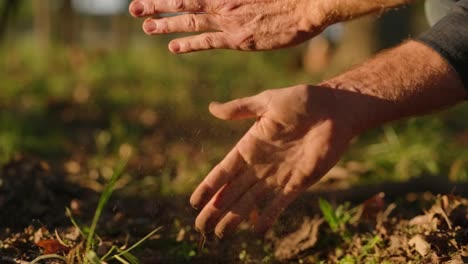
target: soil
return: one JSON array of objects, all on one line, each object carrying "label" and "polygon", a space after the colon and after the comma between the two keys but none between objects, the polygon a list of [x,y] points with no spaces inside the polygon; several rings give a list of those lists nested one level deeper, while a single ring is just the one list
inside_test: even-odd
[{"label": "soil", "polygon": [[[362,187],[327,192],[320,188],[308,192],[289,208],[274,228],[263,237],[256,237],[249,232],[247,223],[234,236],[220,240],[208,235],[205,242],[192,226],[196,213],[188,204],[188,197],[182,195],[142,197],[117,191],[106,207],[97,230],[101,241],[97,251],[102,254],[113,245],[128,246],[158,227],[163,229],[132,252],[144,263],[316,263],[321,260],[325,263],[413,263],[468,263],[468,199],[453,194],[435,195],[428,192],[402,194],[403,186],[411,186],[410,182],[399,186],[381,185],[374,191],[385,190],[388,194],[367,192],[370,198],[360,202],[352,197],[362,198]],[[82,244],[83,239],[66,214],[64,208],[69,207],[78,223],[90,223],[99,197],[98,192],[68,180],[61,166],[53,166],[43,160],[19,156],[1,168],[0,203],[0,263],[27,263],[44,254],[59,254],[65,256]],[[319,210],[317,200],[320,195],[335,205],[350,201],[344,212],[349,212],[352,219],[343,223],[338,230],[333,231]],[[59,260],[49,259],[40,263],[63,263]],[[465,196],[466,188],[458,192]],[[454,187],[447,183],[446,188]],[[64,246],[59,240],[66,241]]]}]

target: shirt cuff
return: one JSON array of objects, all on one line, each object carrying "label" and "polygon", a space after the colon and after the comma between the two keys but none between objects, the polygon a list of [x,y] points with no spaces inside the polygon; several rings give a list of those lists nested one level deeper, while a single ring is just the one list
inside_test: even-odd
[{"label": "shirt cuff", "polygon": [[443,57],[455,69],[463,83],[465,88],[468,89],[468,0],[461,0],[454,5],[454,7],[448,15],[443,18],[430,29],[417,38],[417,40],[431,47]]}]

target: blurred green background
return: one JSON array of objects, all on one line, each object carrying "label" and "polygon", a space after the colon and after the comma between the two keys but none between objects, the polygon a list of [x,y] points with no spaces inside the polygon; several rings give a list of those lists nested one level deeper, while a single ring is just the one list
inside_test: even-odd
[{"label": "blurred green background", "polygon": [[[207,107],[210,100],[223,101],[254,94],[266,89],[285,87],[301,83],[317,83],[358,63],[382,49],[396,44],[427,29],[422,3],[382,15],[367,17],[341,25],[312,41],[291,49],[257,53],[230,51],[212,51],[175,56],[168,51],[167,42],[178,35],[150,37],[143,34],[141,27],[142,20],[131,18],[127,12],[128,1],[4,0],[0,3],[0,165],[20,156],[30,156],[45,160],[55,167],[63,170],[69,180],[98,191],[102,189],[102,184],[112,173],[113,166],[124,156],[132,152],[128,174],[121,183],[125,190],[135,194],[155,193],[170,194],[188,194],[200,180],[227,152],[251,124],[251,121],[221,122],[210,116]],[[466,105],[461,106],[429,116],[400,121],[368,132],[357,139],[338,166],[350,172],[347,181],[353,184],[386,181],[403,181],[422,175],[441,175],[453,181],[468,181],[468,109]]]}]

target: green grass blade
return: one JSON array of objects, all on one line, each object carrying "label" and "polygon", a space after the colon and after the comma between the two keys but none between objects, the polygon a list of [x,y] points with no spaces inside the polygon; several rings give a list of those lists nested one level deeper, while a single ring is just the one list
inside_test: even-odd
[{"label": "green grass blade", "polygon": [[90,227],[86,241],[86,250],[90,250],[93,245],[96,228],[104,207],[108,201],[113,192],[115,184],[119,178],[122,174],[127,162],[125,161],[121,161],[115,170],[112,176],[101,195],[92,221],[91,227]]},{"label": "green grass blade", "polygon": [[85,234],[74,218],[71,211],[67,206],[66,209],[66,214],[69,218],[71,222],[74,226],[84,238],[85,237],[87,236]]},{"label": "green grass blade", "polygon": [[34,264],[37,263],[42,260],[49,259],[59,259],[66,262],[67,261],[65,257],[55,254],[50,254],[46,255],[43,255],[36,258],[30,262],[30,264]]},{"label": "green grass blade", "polygon": [[132,264],[141,264],[141,263],[138,259],[137,257],[136,257],[132,254],[128,252],[122,255],[122,256]]},{"label": "green grass blade", "polygon": [[379,235],[375,236],[366,243],[367,244],[363,246],[361,250],[362,253],[360,254],[359,259],[360,260],[364,259],[369,253],[369,252],[377,246],[381,241],[380,237],[378,236]]},{"label": "green grass blade", "polygon": [[118,254],[115,256],[120,256],[130,252],[130,251],[134,249],[140,245],[145,241],[162,229],[162,227],[159,227],[155,229],[154,230],[144,237],[127,249],[123,251],[122,251]]},{"label": "green grass blade", "polygon": [[121,257],[119,256],[115,256],[115,260],[116,259],[122,263],[125,264],[132,264],[130,263]]},{"label": "green grass blade", "polygon": [[324,216],[325,220],[329,225],[332,230],[332,231],[336,232],[337,231],[339,227],[339,223],[337,217],[333,208],[328,201],[325,200],[321,198],[319,200],[319,206]]},{"label": "green grass blade", "polygon": [[105,262],[110,255],[116,250],[118,250],[118,249],[114,244],[105,255],[101,257],[101,261]]},{"label": "green grass blade", "polygon": [[99,258],[95,252],[91,250],[87,250],[86,252],[85,259],[86,259],[85,263],[97,264],[101,264],[101,262]]}]

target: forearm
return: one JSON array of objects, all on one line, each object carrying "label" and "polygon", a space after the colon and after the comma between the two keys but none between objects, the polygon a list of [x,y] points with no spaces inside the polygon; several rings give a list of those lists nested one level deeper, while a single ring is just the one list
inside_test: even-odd
[{"label": "forearm", "polygon": [[408,41],[400,46],[384,52],[371,59],[362,65],[343,74],[323,83],[323,86],[334,87],[340,112],[346,113],[346,118],[353,119],[351,123],[356,124],[353,129],[360,131],[394,120],[410,116],[423,114],[453,105],[464,100],[468,94],[461,81],[460,77],[452,67],[437,53],[432,49],[421,43],[414,41]]},{"label": "forearm", "polygon": [[373,13],[382,13],[386,11],[415,1],[416,0],[334,0],[330,1],[325,1],[326,5],[329,5],[325,8],[332,11],[329,15],[329,21],[333,23],[350,20],[361,16]]}]

